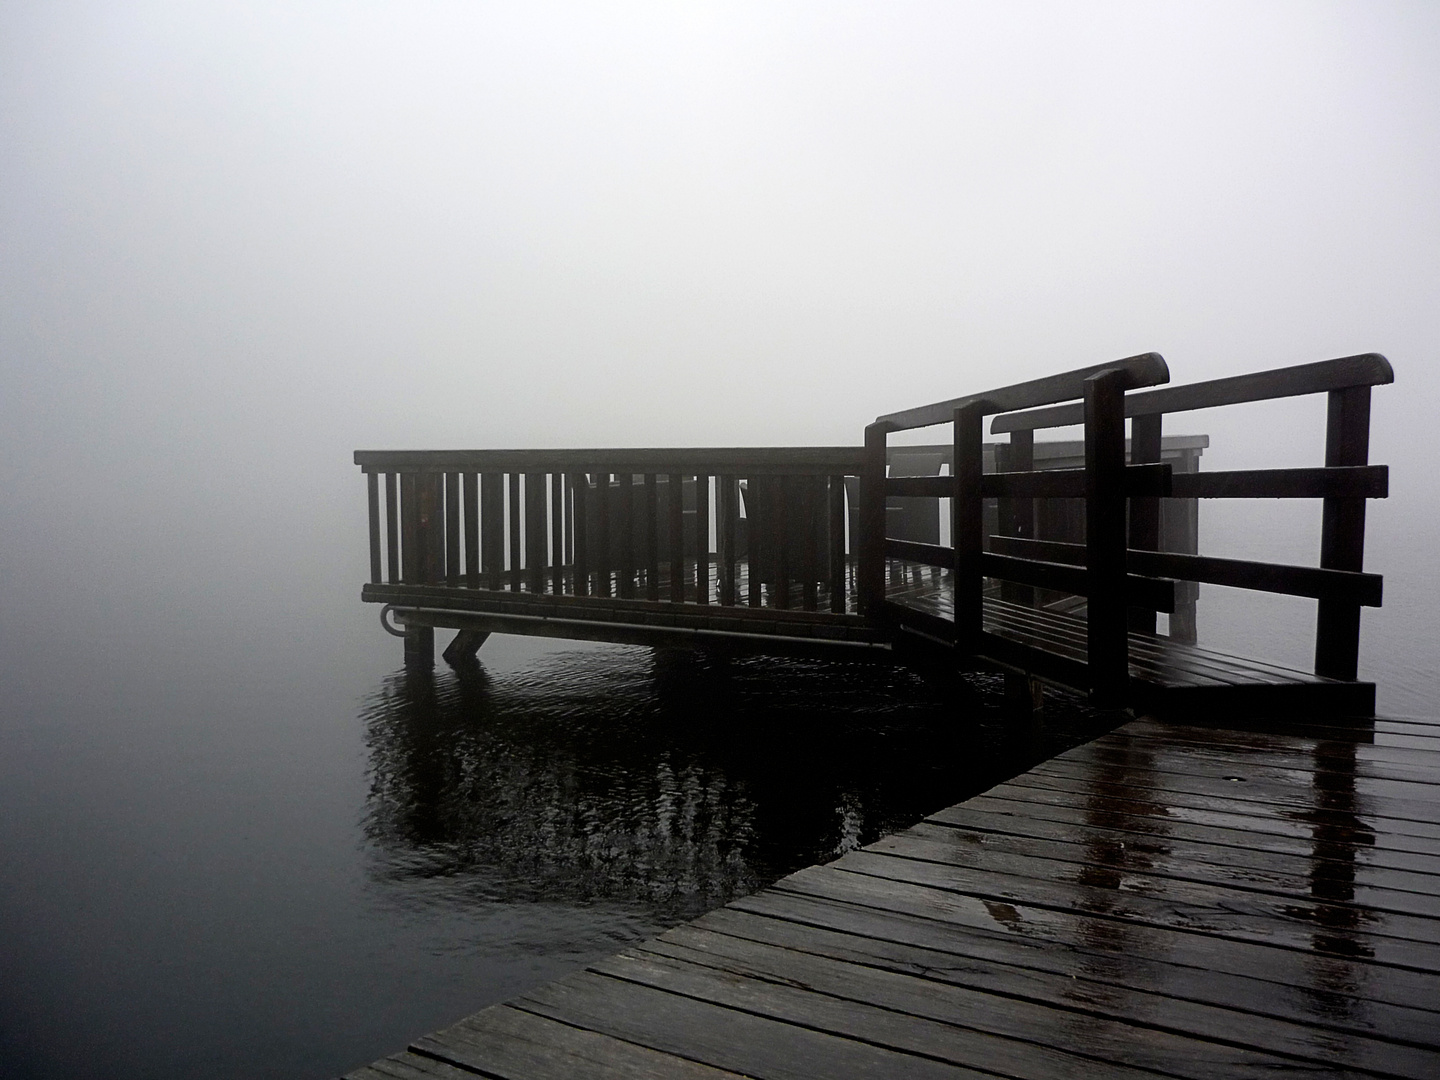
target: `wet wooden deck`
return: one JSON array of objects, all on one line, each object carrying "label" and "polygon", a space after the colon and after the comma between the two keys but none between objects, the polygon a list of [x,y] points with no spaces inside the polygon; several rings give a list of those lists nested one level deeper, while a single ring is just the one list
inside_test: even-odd
[{"label": "wet wooden deck", "polygon": [[979,1077],[1111,1077],[1440,1076],[1440,724],[1378,719],[1362,730],[1321,726],[1264,734],[1137,720],[890,838],[798,874],[654,939],[416,1041],[409,1050],[349,1074],[355,1080],[414,1077]]}]

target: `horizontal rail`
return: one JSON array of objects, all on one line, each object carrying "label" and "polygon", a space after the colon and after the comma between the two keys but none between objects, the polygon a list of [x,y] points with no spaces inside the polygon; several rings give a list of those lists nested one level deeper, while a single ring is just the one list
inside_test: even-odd
[{"label": "horizontal rail", "polygon": [[758,475],[791,474],[820,475],[858,475],[863,464],[863,447],[631,448],[500,450],[356,450],[353,461],[365,472],[571,472],[583,470],[663,474]]},{"label": "horizontal rail", "polygon": [[1108,370],[1119,370],[1128,373],[1127,390],[1168,382],[1169,370],[1159,353],[1144,353],[1136,356],[1074,370],[1046,377],[880,416],[875,422],[896,431],[952,422],[956,408],[980,402],[985,413],[1005,412],[1083,398],[1085,381],[1092,376]]},{"label": "horizontal rail", "polygon": [[[1332,391],[1351,387],[1389,384],[1394,380],[1393,370],[1385,356],[1370,353],[1190,384],[1174,386],[1127,395],[1124,410],[1126,417],[1180,412]],[[993,434],[1083,424],[1083,405],[1066,404],[1037,409],[1027,406],[1016,406],[1032,411],[1007,413],[992,420],[991,430]]]},{"label": "horizontal rail", "polygon": [[1388,498],[1388,466],[1349,466],[1332,467],[1210,472],[1175,475],[1170,496],[1178,498],[1330,498],[1335,497]]},{"label": "horizontal rail", "polygon": [[[1090,586],[1087,569],[1067,562],[1052,562],[986,552],[981,555],[982,573],[986,576],[1084,596],[1089,594]],[[1175,607],[1174,582],[1151,576],[1129,575],[1125,581],[1127,603],[1164,612],[1173,612]],[[886,538],[885,551],[887,556],[944,568],[954,568],[955,548]]]},{"label": "horizontal rail", "polygon": [[[1134,574],[1162,577],[1319,599],[1337,600],[1373,607],[1382,606],[1383,576],[1375,574],[1276,564],[1176,553],[1132,549],[1127,550],[1127,569]],[[1018,556],[1043,559],[1083,567],[1086,553],[1085,545],[998,536],[990,536],[991,547]]]},{"label": "horizontal rail", "polygon": [[[982,475],[980,483],[982,498],[1084,498],[1086,494],[1086,475],[1084,469],[1057,469],[1049,470],[988,473]],[[1164,497],[1172,494],[1172,467],[1168,463],[1126,466],[1126,495],[1132,497]],[[892,477],[887,479],[885,491],[889,497],[953,497],[955,478],[946,476],[922,477]]]}]

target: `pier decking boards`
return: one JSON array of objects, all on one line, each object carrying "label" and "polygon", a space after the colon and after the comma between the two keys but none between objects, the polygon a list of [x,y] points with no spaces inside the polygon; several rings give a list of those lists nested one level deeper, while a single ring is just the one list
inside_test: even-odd
[{"label": "pier decking boards", "polygon": [[1109,1077],[1440,1076],[1440,725],[1377,719],[1361,727],[1293,726],[1283,733],[1182,725],[1139,719],[875,844],[784,878],[769,888],[413,1043],[409,1050],[348,1074],[354,1080],[414,1077],[827,1077]]}]

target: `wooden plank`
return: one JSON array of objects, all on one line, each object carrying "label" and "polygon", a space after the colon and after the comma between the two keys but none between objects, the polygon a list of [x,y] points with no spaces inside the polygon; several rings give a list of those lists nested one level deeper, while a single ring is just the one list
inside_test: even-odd
[{"label": "wooden plank", "polygon": [[610,597],[612,592],[612,547],[610,514],[611,506],[611,475],[607,470],[595,473],[596,530],[592,550],[593,555],[594,591],[597,596]]},{"label": "wooden plank", "polygon": [[386,509],[386,527],[387,581],[393,583],[400,582],[399,512],[399,504],[396,474],[388,471],[385,475]]},{"label": "wooden plank", "polygon": [[370,560],[370,579],[372,583],[378,583],[382,580],[378,473],[370,473],[366,475],[368,511],[368,525]]},{"label": "wooden plank", "polygon": [[983,471],[983,421],[985,406],[980,402],[973,402],[953,410],[953,465],[951,511],[951,536],[954,552],[952,588],[954,597],[955,646],[963,654],[977,651],[983,629],[983,508],[982,493]]},{"label": "wooden plank", "polygon": [[826,579],[830,598],[830,610],[835,613],[843,613],[846,609],[846,549],[845,526],[845,476],[830,476],[828,483],[828,558]]},{"label": "wooden plank", "polygon": [[736,578],[738,509],[738,491],[737,478],[732,475],[721,475],[717,482],[717,540],[719,601],[723,606],[734,606],[737,602]]},{"label": "wooden plank", "polygon": [[[803,990],[955,1026],[939,1056],[1007,1075],[1076,1075],[1104,1062],[1108,1075],[1137,1075],[1136,1068],[1207,1080],[1215,1076],[1266,1076],[1293,1071],[1296,1058],[1317,1064],[1408,1068],[1412,1074],[1440,1066],[1440,1053],[1427,1049],[1407,1052],[1372,1039],[1348,1041],[1349,1061],[1337,1054],[1334,1036],[1317,1038],[1313,1029],[1228,1010],[1169,1001],[1161,1008],[1136,1008],[1129,994],[1118,1009],[1111,994],[1076,994],[1073,982],[993,964],[969,964],[964,975],[946,977],[954,959],[927,953],[924,958],[942,961],[938,971],[897,970],[892,948],[879,958],[821,931],[789,936],[800,948],[747,938],[741,935],[684,925],[635,950],[658,958],[642,977],[667,986],[683,985],[703,993],[710,987],[687,971],[685,965],[708,967],[746,983],[758,979],[781,986],[779,1009],[810,1012]],[[915,1038],[917,1053],[932,1049]],[[890,1026],[875,1025],[879,1036]]]},{"label": "wooden plank", "polygon": [[818,593],[819,565],[817,535],[818,520],[817,511],[817,485],[816,478],[801,475],[796,481],[799,487],[797,508],[801,523],[801,531],[799,558],[799,569],[802,585],[802,606],[804,610],[815,611],[818,607]]},{"label": "wooden plank", "polygon": [[588,597],[591,591],[588,527],[588,514],[587,497],[589,486],[587,475],[582,471],[571,475],[570,487],[572,496],[571,519],[573,523],[574,563],[574,592],[577,597]]},{"label": "wooden plank", "polygon": [[794,494],[794,477],[782,476],[777,478],[770,487],[770,504],[764,517],[767,549],[773,554],[776,579],[772,586],[771,605],[783,609],[790,608],[790,591],[792,560],[794,555],[789,526],[790,507]]},{"label": "wooden plank", "polygon": [[504,494],[505,477],[501,474],[486,473],[481,476],[482,522],[482,568],[487,578],[487,587],[492,590],[501,590],[505,561],[504,555],[505,519]]},{"label": "wooden plank", "polygon": [[1273,469],[1200,472],[1174,475],[1170,493],[1174,498],[1325,498],[1368,499],[1388,497],[1388,466],[1350,466],[1340,467]]},{"label": "wooden plank", "polygon": [[508,545],[509,588],[513,591],[520,591],[522,584],[522,564],[523,560],[521,538],[521,531],[524,512],[521,499],[521,473],[513,472],[508,475],[508,498],[507,503],[509,534]]},{"label": "wooden plank", "polygon": [[406,1051],[347,1073],[341,1080],[473,1080],[475,1073],[467,1069],[462,1069],[430,1057]]},{"label": "wooden plank", "polygon": [[861,447],[747,447],[743,448],[615,448],[499,450],[356,450],[353,461],[365,471],[445,472],[450,471],[500,472],[557,471],[572,472],[606,470],[611,472],[707,474],[774,475],[796,472],[858,474],[864,458]]},{"label": "wooden plank", "polygon": [[1225,1075],[1254,1076],[1281,1063],[1269,1055],[1212,1046],[1158,1032],[1088,1017],[1082,1028],[1058,1031],[1063,1020],[1042,1006],[972,992],[963,987],[846,963],[700,931],[674,935],[591,966],[595,970],[622,979],[912,1054],[996,1073],[1039,1078],[1068,1078],[1103,1064],[1107,1076],[1137,1080],[1154,1074],[1137,1070],[1132,1063],[1164,1060],[1177,1075],[1209,1080],[1217,1066],[1229,1069]]},{"label": "wooden plank", "polygon": [[658,477],[654,472],[644,474],[644,525],[646,564],[647,600],[657,603],[660,599],[659,545],[658,540]]},{"label": "wooden plank", "polygon": [[446,583],[453,587],[459,585],[462,566],[462,556],[460,544],[461,527],[460,482],[459,473],[447,472],[444,476],[445,555],[444,560]]},{"label": "wooden plank", "polygon": [[1100,705],[1122,705],[1125,699],[1129,674],[1125,584],[1126,560],[1124,472],[1125,468],[1124,405],[1125,376],[1117,372],[1100,372],[1085,381],[1085,457],[1088,488],[1086,502],[1086,566],[1089,579],[1087,619],[1087,659],[1093,700]]},{"label": "wooden plank", "polygon": [[463,482],[465,566],[467,587],[474,589],[481,587],[481,544],[479,526],[480,518],[478,474],[472,472],[465,472]]},{"label": "wooden plank", "polygon": [[869,1078],[893,1076],[978,1079],[982,1074],[971,1070],[739,1010],[621,980],[586,972],[528,993],[517,1000],[517,1007],[592,1031],[745,1075],[777,1080],[813,1080],[815,1076]]},{"label": "wooden plank", "polygon": [[558,596],[564,592],[564,568],[565,564],[564,477],[562,473],[554,473],[549,476],[550,492],[550,502],[552,591]]},{"label": "wooden plank", "polygon": [[[997,935],[894,912],[767,891],[696,920],[693,927],[804,952],[967,986],[1020,999],[1085,1010],[1170,1031],[1186,1032],[1233,1044],[1260,1043],[1260,1049],[1333,1064],[1383,1060],[1387,1063],[1428,1065],[1435,1041],[1435,1012],[1352,1000],[1348,1009],[1343,990],[1325,1006],[1306,995],[1305,988],[1272,981],[1283,969],[1267,971],[1270,980],[1166,962],[1164,952],[1138,954],[1107,951],[1103,936],[1083,948],[1055,941],[1029,942],[1019,935]],[[1399,1039],[1419,1043],[1413,1056],[1396,1046]]]},{"label": "wooden plank", "polygon": [[[1371,353],[1190,384],[1128,394],[1125,415],[1131,417],[1150,414],[1189,411],[1235,404],[1341,390],[1354,387],[1393,383],[1393,370],[1383,355]],[[992,433],[1073,425],[1083,422],[1082,410],[1070,404],[995,418],[992,424]]]},{"label": "wooden plank", "polygon": [[710,595],[710,575],[709,571],[710,555],[709,535],[710,531],[710,476],[702,473],[696,476],[696,602],[703,605],[708,604]]},{"label": "wooden plank", "polygon": [[681,475],[669,474],[668,479],[669,552],[670,556],[670,600],[674,603],[683,603],[685,594],[685,580],[683,510],[683,484]]},{"label": "wooden plank", "polygon": [[1317,877],[1313,863],[1288,872],[1277,866],[1272,855],[1260,866],[1245,866],[1234,860],[1227,864],[1222,858],[1232,849],[1201,851],[1188,846],[1180,856],[1164,836],[1108,835],[1101,829],[1084,829],[1062,839],[991,833],[972,833],[939,825],[921,825],[866,847],[867,851],[925,862],[1040,877],[1048,881],[1099,880],[1107,873],[1126,880],[1130,887],[1160,895],[1174,883],[1193,884],[1286,899],[1304,904],[1319,901],[1358,924],[1369,924],[1375,914],[1440,919],[1440,897],[1422,890],[1440,884],[1435,877],[1393,872],[1385,877],[1406,887],[1355,882],[1355,868],[1335,859],[1330,880]]},{"label": "wooden plank", "polygon": [[885,504],[887,436],[892,426],[882,421],[866,426],[864,438],[864,463],[858,471],[859,509],[858,518],[857,597],[860,614],[867,614],[881,610],[885,597]]},{"label": "wooden plank", "polygon": [[[1127,551],[1127,566],[1133,574],[1173,578],[1290,595],[1345,600],[1367,606],[1380,606],[1383,599],[1383,577],[1375,574],[1164,552],[1143,551],[1132,548]],[[991,543],[996,552],[1019,557],[1084,566],[1085,545],[1051,541],[1021,540],[992,536]]]},{"label": "wooden plank", "polygon": [[402,582],[408,584],[423,583],[422,571],[423,561],[421,546],[418,475],[401,473],[400,482],[401,503],[400,526],[402,537]]},{"label": "wooden plank", "polygon": [[[1329,391],[1325,463],[1327,467],[1364,466],[1368,459],[1371,394],[1368,385]],[[1356,679],[1358,663],[1360,624],[1360,605],[1336,600],[1322,600],[1318,606],[1315,651],[1315,673],[1338,679]],[[1325,498],[1322,511],[1321,566],[1327,569],[1358,572],[1363,570],[1366,504],[1363,498],[1334,496]]]},{"label": "wooden plank", "polygon": [[482,1075],[509,1077],[585,1077],[600,1080],[671,1080],[720,1080],[738,1075],[538,1015],[510,1005],[497,1005],[417,1042],[417,1048]]},{"label": "wooden plank", "polygon": [[635,522],[636,518],[634,502],[633,475],[627,472],[616,475],[616,521],[614,526],[619,538],[619,565],[617,569],[618,597],[629,599],[635,598],[635,572],[637,563],[634,544]]},{"label": "wooden plank", "polygon": [[525,498],[525,553],[527,586],[532,593],[544,593],[548,560],[547,541],[548,535],[546,473],[526,473],[524,480]]},{"label": "wooden plank", "polygon": [[1030,408],[1055,402],[1075,400],[1083,397],[1085,381],[1100,372],[1118,371],[1122,390],[1169,382],[1169,371],[1163,359],[1158,353],[1148,353],[1082,368],[1050,376],[882,416],[876,421],[895,431],[952,422],[955,410],[978,405],[982,415]]}]

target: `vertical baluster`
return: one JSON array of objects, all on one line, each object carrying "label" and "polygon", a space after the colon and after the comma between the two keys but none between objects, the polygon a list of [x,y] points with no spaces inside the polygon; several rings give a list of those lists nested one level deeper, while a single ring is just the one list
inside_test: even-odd
[{"label": "vertical baluster", "polygon": [[706,474],[696,474],[696,601],[700,604],[708,604],[710,600],[709,550],[710,512],[710,476]]},{"label": "vertical baluster", "polygon": [[482,504],[481,515],[482,547],[481,568],[487,579],[487,588],[496,591],[503,589],[505,523],[504,518],[504,475],[500,473],[484,473],[481,478],[481,492]]},{"label": "vertical baluster", "polygon": [[571,474],[570,484],[572,503],[570,518],[573,530],[573,557],[574,591],[576,596],[586,596],[590,594],[590,560],[589,556],[587,495],[589,488],[586,473],[580,472]]},{"label": "vertical baluster", "polygon": [[646,594],[649,600],[656,601],[660,600],[659,579],[658,510],[658,482],[656,473],[649,473],[644,475],[644,518]]},{"label": "vertical baluster", "polygon": [[762,567],[764,563],[764,528],[762,524],[765,514],[762,508],[762,492],[763,478],[753,475],[747,478],[747,602],[749,607],[759,607],[762,603]]},{"label": "vertical baluster", "polygon": [[1085,380],[1086,539],[1089,592],[1087,600],[1087,655],[1094,702],[1105,707],[1123,705],[1128,682],[1128,633],[1125,597],[1125,499],[1124,395],[1127,373],[1110,369]]},{"label": "vertical baluster", "polygon": [[417,476],[417,487],[420,499],[420,518],[419,523],[422,553],[421,580],[427,584],[439,584],[444,578],[443,490],[443,475],[438,473],[424,473]]},{"label": "vertical baluster", "polygon": [[612,543],[610,521],[610,473],[602,471],[596,474],[595,492],[597,501],[595,559],[595,594],[604,597],[611,596]]},{"label": "vertical baluster", "polygon": [[370,583],[380,583],[382,568],[379,509],[379,488],[378,475],[373,472],[366,472],[370,563]]},{"label": "vertical baluster", "polygon": [[460,541],[461,519],[459,473],[447,471],[444,476],[445,555],[444,559],[446,584],[453,587],[459,584],[461,568],[461,552]]},{"label": "vertical baluster", "polygon": [[529,472],[524,477],[525,497],[525,555],[526,581],[528,590],[537,594],[544,593],[547,564],[547,535],[545,473]]},{"label": "vertical baluster", "polygon": [[843,476],[830,476],[828,484],[828,580],[830,592],[830,609],[832,613],[844,613],[846,608],[845,521],[845,485]]},{"label": "vertical baluster", "polygon": [[400,477],[401,499],[402,567],[402,580],[407,584],[421,583],[423,562],[419,522],[419,502],[416,473],[402,473]]},{"label": "vertical baluster", "polygon": [[982,567],[983,503],[981,492],[983,465],[983,404],[976,402],[955,409],[953,416],[953,444],[955,487],[952,499],[952,539],[955,555],[953,585],[957,648],[964,654],[978,649],[983,628],[983,571]]},{"label": "vertical baluster", "polygon": [[[1371,391],[1368,385],[1330,391],[1328,397],[1325,467],[1360,466],[1368,464]],[[1315,674],[1330,678],[1348,680],[1357,679],[1361,608],[1349,601],[1319,600],[1315,648]],[[1323,499],[1320,564],[1322,568],[1363,572],[1366,507],[1365,498],[1334,497]]]},{"label": "vertical baluster", "polygon": [[682,477],[671,473],[668,478],[669,500],[670,600],[677,603],[684,602],[684,580],[685,576],[683,534],[683,488]]},{"label": "vertical baluster", "polygon": [[[1129,500],[1129,532],[1128,547],[1139,550],[1158,551],[1160,547],[1160,501],[1158,497],[1138,497]],[[1130,463],[1135,464],[1160,463],[1162,455],[1162,413],[1132,417]],[[1151,608],[1129,607],[1128,612],[1128,625],[1131,630],[1155,635],[1157,626],[1156,612]]]},{"label": "vertical baluster", "polygon": [[478,491],[478,478],[476,473],[467,471],[463,476],[465,567],[467,586],[472,589],[480,588],[480,545]]},{"label": "vertical baluster", "polygon": [[772,606],[787,610],[790,605],[790,585],[793,553],[789,526],[791,501],[794,496],[793,477],[783,475],[775,478],[771,490],[772,507],[769,515],[770,523],[768,542],[773,553],[776,579],[771,598]]},{"label": "vertical baluster", "polygon": [[884,577],[885,557],[884,549],[886,506],[885,493],[886,461],[886,443],[890,425],[877,422],[866,427],[864,437],[864,467],[859,479],[859,507],[858,598],[861,611],[874,617],[878,615],[885,591]]},{"label": "vertical baluster", "polygon": [[736,477],[732,475],[721,475],[717,482],[717,545],[719,602],[723,605],[732,606],[736,604],[736,562],[737,504],[738,494]]},{"label": "vertical baluster", "polygon": [[388,471],[385,475],[386,509],[386,540],[387,580],[392,583],[400,582],[399,503],[397,484],[397,474]]},{"label": "vertical baluster", "polygon": [[634,537],[635,525],[633,473],[627,471],[617,474],[617,520],[619,565],[618,570],[618,596],[631,600],[635,594],[635,566]]},{"label": "vertical baluster", "polygon": [[799,508],[803,529],[800,554],[802,585],[802,607],[808,611],[816,611],[818,606],[817,580],[818,576],[818,547],[817,538],[816,495],[817,477],[803,476],[798,478],[801,489]]},{"label": "vertical baluster", "polygon": [[565,535],[563,474],[557,472],[550,475],[552,589],[557,596],[564,592],[564,567],[565,563],[564,540]]},{"label": "vertical baluster", "polygon": [[507,502],[508,526],[508,551],[509,587],[511,591],[520,591],[522,584],[522,531],[523,509],[521,501],[521,473],[511,471],[508,475],[508,498]]}]

